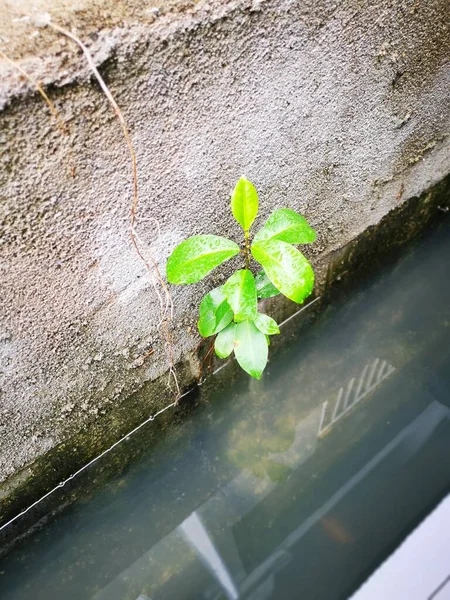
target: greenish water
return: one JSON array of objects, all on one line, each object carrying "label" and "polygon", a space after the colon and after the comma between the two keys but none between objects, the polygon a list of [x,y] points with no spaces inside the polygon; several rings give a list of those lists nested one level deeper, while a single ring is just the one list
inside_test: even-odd
[{"label": "greenish water", "polygon": [[[398,263],[334,302],[311,326],[301,327],[294,318],[282,331],[287,343],[275,350],[262,381],[251,380],[231,365],[209,380],[193,400],[192,414],[130,466],[93,493],[88,501],[73,504],[20,544],[0,562],[0,599],[5,600],[168,600],[233,598],[331,600],[348,598],[450,490],[450,267],[450,237],[442,228],[407,253]],[[132,443],[146,446],[152,422],[135,435]],[[95,480],[98,464],[89,471],[90,481]],[[74,485],[83,486],[83,475]]]}]

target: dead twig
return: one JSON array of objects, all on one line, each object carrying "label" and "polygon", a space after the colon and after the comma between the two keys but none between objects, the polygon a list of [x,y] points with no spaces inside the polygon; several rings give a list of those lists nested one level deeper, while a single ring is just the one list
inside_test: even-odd
[{"label": "dead twig", "polygon": [[[0,56],[2,57],[25,77],[36,89],[46,103],[57,124],[58,128],[63,135],[69,135],[70,133],[69,128],[62,118],[56,107],[43,88],[40,82],[36,80],[15,61],[8,56],[4,51],[0,49]],[[71,176],[75,177],[75,166],[74,164],[70,164],[69,168]],[[69,162],[73,163],[72,157]]]},{"label": "dead twig", "polygon": [[[148,261],[141,250],[136,230],[136,222],[138,202],[138,191],[137,158],[126,122],[118,105],[98,70],[88,49],[79,38],[67,30],[50,21],[46,24],[56,31],[72,40],[80,47],[84,54],[90,69],[96,78],[102,90],[112,107],[121,125],[124,137],[131,157],[133,190],[130,214],[129,234],[131,242],[138,256],[143,263],[150,276],[150,279],[161,306],[161,319],[158,327],[162,330],[165,341],[165,349],[169,364],[169,373],[168,386],[172,377],[175,383],[177,398],[181,395],[174,364],[173,343],[166,316],[169,310],[172,319],[173,311],[173,302],[167,286],[161,274],[156,260],[150,255]],[[155,273],[157,281],[163,289],[165,296],[165,304],[155,282],[153,274]]]}]

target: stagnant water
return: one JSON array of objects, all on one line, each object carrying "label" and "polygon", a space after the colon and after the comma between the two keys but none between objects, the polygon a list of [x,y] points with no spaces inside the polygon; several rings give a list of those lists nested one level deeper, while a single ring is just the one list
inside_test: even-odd
[{"label": "stagnant water", "polygon": [[[295,318],[282,333],[289,341],[274,354],[260,383],[227,368],[203,387],[194,411],[158,444],[152,444],[137,461],[94,492],[88,501],[76,503],[18,546],[0,562],[0,599],[5,600],[168,600],[228,598],[330,600],[348,598],[450,491],[450,267],[450,237],[442,227],[404,254],[403,258],[351,293],[331,304],[312,325],[295,334]],[[153,422],[136,434],[145,448]],[[411,561],[410,570],[420,572],[421,565]]]}]

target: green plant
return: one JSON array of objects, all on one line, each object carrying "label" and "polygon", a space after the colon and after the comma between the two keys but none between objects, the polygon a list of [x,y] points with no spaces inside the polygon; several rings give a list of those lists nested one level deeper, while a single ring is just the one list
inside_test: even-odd
[{"label": "green plant", "polygon": [[[277,209],[269,218],[250,243],[250,230],[258,211],[258,196],[254,184],[242,177],[236,185],[231,197],[231,212],[244,231],[244,240],[242,249],[234,242],[226,238],[213,235],[198,235],[188,238],[176,247],[168,259],[167,268],[167,280],[174,284],[190,284],[198,282],[222,263],[241,252],[245,260],[244,267],[232,274],[223,286],[213,289],[203,299],[200,303],[198,328],[202,337],[216,336],[214,347],[219,358],[227,358],[233,351],[240,366],[253,377],[259,379],[266,365],[268,356],[269,336],[279,333],[278,325],[272,318],[258,311],[258,298],[267,298],[280,294],[300,304],[311,294],[314,283],[314,273],[309,261],[291,244],[304,244],[314,242],[316,234],[303,217],[291,209]],[[249,267],[251,256],[264,268],[255,277]]]}]

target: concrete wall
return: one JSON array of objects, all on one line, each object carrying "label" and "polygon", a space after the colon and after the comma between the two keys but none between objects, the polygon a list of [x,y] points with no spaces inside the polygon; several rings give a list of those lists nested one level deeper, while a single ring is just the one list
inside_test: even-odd
[{"label": "concrete wall", "polygon": [[[17,20],[23,14],[51,13],[55,22],[75,30],[89,46],[128,122],[138,157],[140,195],[137,228],[145,253],[155,257],[163,273],[167,256],[176,243],[195,233],[214,233],[240,240],[240,233],[228,209],[230,191],[242,173],[253,181],[260,192],[261,210],[258,226],[274,208],[285,206],[301,211],[319,232],[319,239],[307,252],[316,267],[324,266],[329,254],[378,221],[393,207],[433,185],[449,172],[450,158],[447,142],[449,81],[445,52],[449,46],[445,0],[358,0],[294,2],[289,0],[174,3],[159,11],[137,1],[60,2],[23,0],[12,7],[5,3],[0,47],[32,75],[43,81],[71,131],[63,137],[33,87],[5,61],[1,61],[1,212],[0,483],[94,421],[102,419],[135,390],[165,373],[168,365],[158,328],[159,303],[143,266],[130,244],[128,226],[131,197],[131,177],[129,159],[118,122],[74,45],[47,28],[37,29],[33,19]],[[176,360],[188,357],[181,380],[186,384],[198,375],[196,322],[198,301],[206,290],[224,279],[227,269],[212,274],[203,284],[172,289],[175,309],[173,326]],[[158,394],[170,401],[171,393],[158,387]],[[159,220],[160,236],[153,220]]]}]

